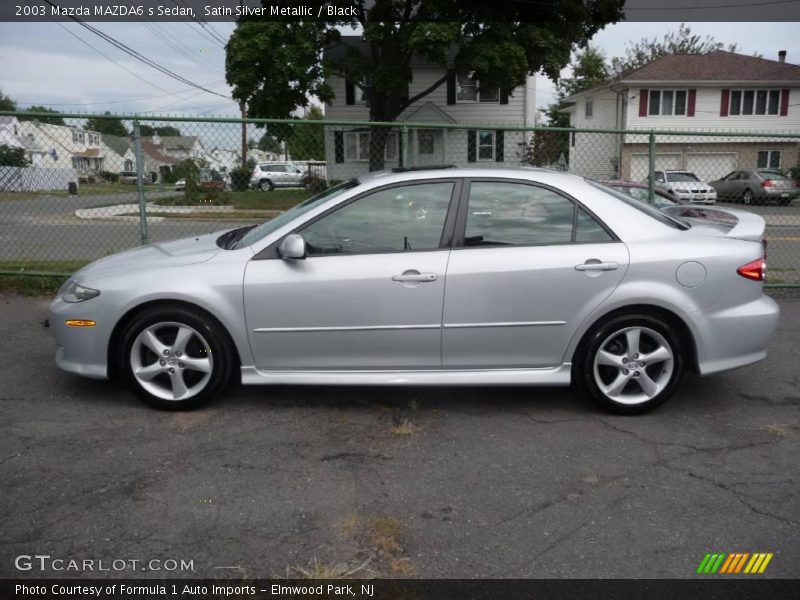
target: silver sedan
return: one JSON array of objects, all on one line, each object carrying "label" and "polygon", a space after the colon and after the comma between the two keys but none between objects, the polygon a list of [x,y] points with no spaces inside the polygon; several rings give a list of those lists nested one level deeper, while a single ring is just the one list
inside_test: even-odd
[{"label": "silver sedan", "polygon": [[657,406],[674,393],[685,370],[707,375],[761,361],[778,319],[778,305],[762,292],[765,271],[764,220],[751,213],[727,210],[727,219],[707,226],[675,219],[626,195],[576,176],[534,169],[437,169],[374,173],[331,188],[262,225],[142,247],[96,261],[72,276],[50,306],[50,322],[57,341],[56,362],[64,370],[94,378],[120,377],[147,402],[162,409],[191,408],[220,394],[234,378],[245,384],[402,385],[575,385],[605,408],[622,413],[639,413]]}]

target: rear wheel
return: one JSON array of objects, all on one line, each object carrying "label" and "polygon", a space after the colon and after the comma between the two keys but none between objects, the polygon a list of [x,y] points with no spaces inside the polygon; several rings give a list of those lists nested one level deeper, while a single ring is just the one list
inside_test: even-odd
[{"label": "rear wheel", "polygon": [[118,364],[130,388],[147,403],[160,409],[179,410],[194,408],[216,396],[230,380],[233,369],[234,355],[224,331],[217,323],[201,313],[184,307],[154,307],[137,316],[125,329],[119,349]]},{"label": "rear wheel", "polygon": [[272,181],[268,179],[267,179],[260,181],[260,189],[263,191],[273,191],[275,187]]},{"label": "rear wheel", "polygon": [[622,414],[637,414],[651,410],[669,398],[674,392],[683,374],[683,362],[678,335],[665,321],[649,315],[617,316],[599,325],[589,334],[574,368],[574,376],[578,386],[605,409]]}]

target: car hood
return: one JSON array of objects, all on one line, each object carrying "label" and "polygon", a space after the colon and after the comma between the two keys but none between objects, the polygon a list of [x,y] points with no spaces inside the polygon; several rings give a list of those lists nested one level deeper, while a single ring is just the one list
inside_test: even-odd
[{"label": "car hood", "polygon": [[160,268],[158,267],[188,265],[206,261],[222,250],[217,245],[216,241],[224,231],[220,231],[204,235],[170,241],[156,243],[139,247],[100,259],[88,265],[76,273],[73,277],[80,282],[128,273],[135,270]]}]

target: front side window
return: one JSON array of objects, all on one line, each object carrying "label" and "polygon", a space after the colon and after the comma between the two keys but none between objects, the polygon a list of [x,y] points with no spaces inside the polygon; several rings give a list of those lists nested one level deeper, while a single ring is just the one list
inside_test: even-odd
[{"label": "front side window", "polygon": [[766,151],[759,151],[757,157],[757,167],[761,169],[769,169],[767,168],[779,169],[781,162],[781,150],[768,150]]},{"label": "front side window", "polygon": [[487,246],[558,244],[574,242],[607,241],[612,239],[602,226],[580,208],[576,216],[576,205],[568,199],[550,190],[532,185],[509,182],[474,182],[470,185],[464,243],[466,247]]},{"label": "front side window", "polygon": [[319,219],[298,232],[305,238],[308,256],[397,252],[419,250],[433,250],[439,247],[454,186],[453,182],[435,182],[399,186],[377,191],[359,199]]},{"label": "front side window", "polygon": [[733,90],[730,92],[729,111],[729,115],[778,115],[779,111],[780,97],[780,90],[776,89],[769,90],[763,89],[761,90]]},{"label": "front side window", "polygon": [[687,90],[650,90],[648,101],[648,115],[652,116],[661,115],[669,116],[674,115],[679,115],[681,116],[686,114],[687,94]]}]

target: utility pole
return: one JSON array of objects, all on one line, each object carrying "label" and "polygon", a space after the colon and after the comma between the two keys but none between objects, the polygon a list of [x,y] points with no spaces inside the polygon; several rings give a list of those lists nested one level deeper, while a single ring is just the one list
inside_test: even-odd
[{"label": "utility pole", "polygon": [[242,120],[241,127],[241,148],[242,164],[242,168],[247,168],[247,125],[244,120],[246,117],[246,101],[242,100],[240,103],[241,116]]}]

